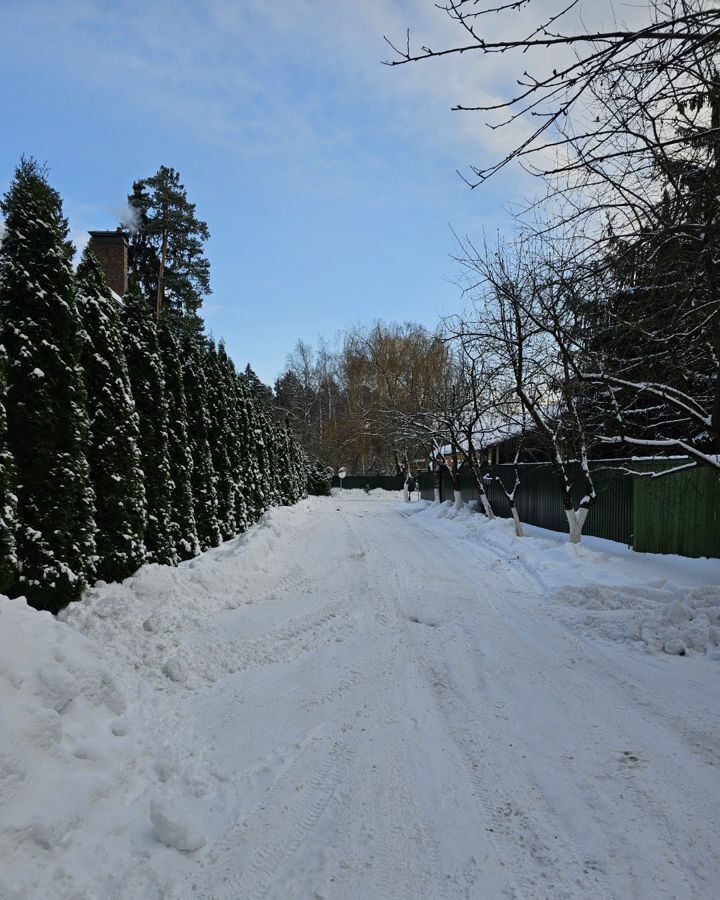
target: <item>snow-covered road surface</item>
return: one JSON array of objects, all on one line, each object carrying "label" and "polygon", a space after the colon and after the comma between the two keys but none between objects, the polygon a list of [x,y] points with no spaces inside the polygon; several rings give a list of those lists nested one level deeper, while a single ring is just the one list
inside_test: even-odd
[{"label": "snow-covered road surface", "polygon": [[99,646],[112,653],[130,705],[111,740],[128,759],[56,846],[17,840],[10,861],[21,861],[4,883],[10,897],[260,900],[459,900],[463,898],[617,898],[715,898],[720,896],[720,770],[720,663],[708,657],[651,656],[570,628],[562,608],[546,603],[539,582],[509,553],[461,540],[446,522],[405,514],[410,506],[346,496],[274,511],[256,531],[174,571],[151,567],[122,586],[102,588],[67,617]]}]

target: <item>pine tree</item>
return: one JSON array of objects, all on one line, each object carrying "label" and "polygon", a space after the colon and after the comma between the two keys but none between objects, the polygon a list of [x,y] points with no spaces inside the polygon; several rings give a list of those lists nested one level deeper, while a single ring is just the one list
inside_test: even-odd
[{"label": "pine tree", "polygon": [[136,181],[128,198],[129,205],[136,213],[137,220],[130,235],[129,248],[129,267],[144,294],[152,300],[158,321],[165,306],[182,315],[181,323],[187,326],[190,332],[199,335],[203,328],[197,313],[205,296],[210,294],[210,265],[204,254],[203,244],[210,238],[207,224],[196,217],[194,204],[190,203],[179,175],[174,169],[162,166],[154,176]]},{"label": "pine tree", "polygon": [[5,217],[5,233],[0,252],[0,340],[8,355],[6,408],[9,446],[17,467],[17,539],[18,577],[11,591],[25,594],[32,605],[55,612],[78,597],[94,570],[94,499],[86,455],[89,431],[83,375],[80,363],[81,331],[75,303],[68,228],[58,193],[48,185],[45,173],[33,159],[23,159],[0,206]]},{"label": "pine tree", "polygon": [[84,330],[84,343],[82,357],[90,422],[90,438],[87,453],[96,500],[96,539],[98,558],[96,576],[106,581],[121,581],[145,562],[144,536],[146,524],[146,505],[139,446],[139,422],[131,390],[117,305],[108,287],[100,265],[93,253],[86,248],[77,272],[77,307]]},{"label": "pine tree", "polygon": [[188,433],[188,416],[183,377],[183,366],[180,346],[175,333],[176,325],[172,314],[166,311],[158,324],[158,335],[165,375],[166,394],[169,412],[168,421],[168,446],[171,480],[170,484],[171,510],[170,536],[179,560],[187,560],[197,555],[200,551],[193,501],[193,462]]},{"label": "pine tree", "polygon": [[[7,445],[7,419],[5,405],[7,360],[4,348],[0,346],[0,592],[5,593],[12,588],[17,576],[17,559],[15,535],[16,520],[15,468],[14,461]],[[3,290],[0,284],[0,295]]]},{"label": "pine tree", "polygon": [[201,551],[219,545],[221,538],[217,514],[216,480],[209,440],[208,387],[203,364],[202,352],[196,340],[187,337],[182,345],[183,361],[183,379],[187,405],[189,445],[193,462],[192,484],[195,517]]},{"label": "pine tree", "polygon": [[171,536],[171,483],[168,450],[168,408],[163,367],[158,340],[157,328],[147,302],[134,283],[125,296],[122,311],[123,339],[133,397],[139,418],[140,432],[139,444],[144,475],[147,510],[147,522],[145,541],[148,561],[174,565],[177,560]]}]

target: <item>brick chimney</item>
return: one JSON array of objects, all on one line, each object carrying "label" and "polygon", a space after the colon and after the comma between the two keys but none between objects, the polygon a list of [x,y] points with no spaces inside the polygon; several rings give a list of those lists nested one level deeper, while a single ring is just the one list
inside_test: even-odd
[{"label": "brick chimney", "polygon": [[98,259],[104,271],[109,287],[119,295],[123,296],[127,290],[128,278],[128,246],[126,236],[122,228],[118,227],[116,231],[90,231],[90,239],[89,246]]}]

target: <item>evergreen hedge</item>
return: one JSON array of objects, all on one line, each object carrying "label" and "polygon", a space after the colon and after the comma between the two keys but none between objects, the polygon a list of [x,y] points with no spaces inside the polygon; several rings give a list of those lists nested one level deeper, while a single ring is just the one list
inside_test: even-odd
[{"label": "evergreen hedge", "polygon": [[60,197],[48,183],[46,173],[34,160],[23,159],[1,204],[6,228],[0,248],[0,592],[26,596],[31,605],[56,612],[78,597],[93,579],[120,580],[148,561],[173,565],[244,531],[271,505],[294,503],[306,494],[307,469],[304,455],[287,422],[276,422],[268,405],[268,391],[249,367],[239,375],[221,343],[217,348],[195,326],[188,328],[182,312],[167,310],[156,324],[154,300],[134,285],[122,299],[110,292],[98,261],[86,250],[76,274]]}]

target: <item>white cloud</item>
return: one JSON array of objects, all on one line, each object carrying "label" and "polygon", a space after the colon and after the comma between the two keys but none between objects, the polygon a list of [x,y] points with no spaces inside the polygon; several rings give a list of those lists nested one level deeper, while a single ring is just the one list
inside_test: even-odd
[{"label": "white cloud", "polygon": [[[521,120],[493,132],[485,123],[499,119],[482,113],[451,113],[452,105],[484,106],[510,96],[523,69],[545,71],[564,58],[560,50],[486,56],[473,52],[390,69],[381,62],[393,55],[382,35],[402,43],[409,26],[413,46],[447,47],[468,41],[466,33],[430,0],[363,0],[357,3],[334,0],[243,0],[242,4],[225,0],[130,0],[118,6],[99,0],[57,0],[51,18],[41,12],[47,0],[30,1],[4,14],[9,28],[24,36],[44,67],[59,67],[93,83],[111,86],[110,97],[118,97],[171,145],[175,130],[190,130],[197,140],[240,156],[261,156],[274,176],[317,189],[316,177],[352,189],[367,166],[388,164],[377,144],[409,140],[421,149],[438,150],[462,170],[470,163],[487,165],[528,135],[535,122]],[[529,32],[561,0],[534,0],[518,9],[483,20],[487,39]],[[587,1],[571,15],[592,25],[611,17],[613,5]],[[365,132],[363,120],[374,112],[384,118],[380,135],[376,120]],[[647,10],[627,9],[630,16],[647,16]]]}]

